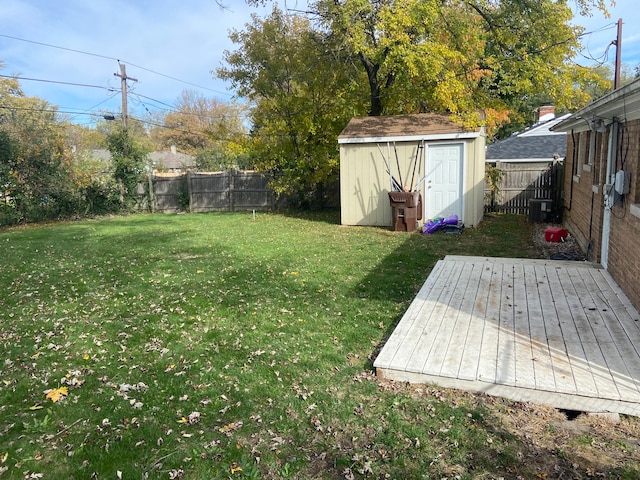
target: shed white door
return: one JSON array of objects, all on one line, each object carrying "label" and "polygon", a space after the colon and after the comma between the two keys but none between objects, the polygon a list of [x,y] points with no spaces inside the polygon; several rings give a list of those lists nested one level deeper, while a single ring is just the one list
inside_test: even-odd
[{"label": "shed white door", "polygon": [[462,177],[463,171],[463,144],[445,144],[441,145],[429,145],[426,158],[426,166],[424,216],[426,220],[442,217],[446,217],[456,214],[461,220],[463,213]]}]

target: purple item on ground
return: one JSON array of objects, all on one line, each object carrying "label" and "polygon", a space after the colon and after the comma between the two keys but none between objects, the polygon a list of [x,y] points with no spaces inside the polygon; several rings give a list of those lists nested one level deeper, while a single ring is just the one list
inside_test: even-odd
[{"label": "purple item on ground", "polygon": [[453,215],[446,218],[437,218],[428,222],[424,226],[423,233],[430,234],[448,225],[458,225],[458,215]]}]

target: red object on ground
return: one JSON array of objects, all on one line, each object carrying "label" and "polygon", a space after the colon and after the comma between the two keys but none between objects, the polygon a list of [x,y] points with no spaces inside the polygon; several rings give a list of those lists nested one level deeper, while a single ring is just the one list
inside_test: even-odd
[{"label": "red object on ground", "polygon": [[563,240],[568,236],[568,232],[566,229],[559,227],[550,227],[545,230],[545,240],[548,242],[559,242]]}]

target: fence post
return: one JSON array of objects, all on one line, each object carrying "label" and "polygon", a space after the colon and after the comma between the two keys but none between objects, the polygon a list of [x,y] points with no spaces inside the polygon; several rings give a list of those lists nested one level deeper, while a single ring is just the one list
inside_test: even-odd
[{"label": "fence post", "polygon": [[187,193],[189,200],[189,212],[193,212],[193,203],[194,205],[193,196],[193,190],[191,181],[192,179],[192,173],[189,169],[186,174],[186,181]]},{"label": "fence post", "polygon": [[235,209],[235,170],[236,169],[232,168],[228,170],[229,180],[228,184],[229,192],[229,210],[234,213]]},{"label": "fence post", "polygon": [[155,196],[153,181],[153,175],[152,171],[150,171],[147,176],[148,184],[148,193],[149,209],[151,213],[155,213],[155,206],[154,202]]}]

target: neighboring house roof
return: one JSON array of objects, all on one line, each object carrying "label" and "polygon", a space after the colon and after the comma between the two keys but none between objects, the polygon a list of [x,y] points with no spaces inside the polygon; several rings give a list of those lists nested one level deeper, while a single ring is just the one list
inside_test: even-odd
[{"label": "neighboring house roof", "polygon": [[[156,168],[165,168],[171,170],[181,170],[193,167],[195,166],[195,157],[177,152],[172,149],[172,151],[152,152],[148,155],[155,169]],[[111,161],[111,153],[105,149],[95,149],[88,151],[88,155],[95,159],[107,162]]]},{"label": "neighboring house roof", "polygon": [[438,139],[474,138],[480,135],[482,129],[470,130],[452,121],[448,115],[440,114],[427,113],[423,114],[417,114],[386,116],[353,117],[338,137],[338,143],[367,143],[385,141],[404,141]]},{"label": "neighboring house roof", "polygon": [[537,124],[522,132],[517,133],[505,139],[495,142],[487,147],[486,156],[486,161],[492,162],[498,160],[506,161],[510,160],[521,161],[531,161],[542,160],[547,161],[554,158],[563,158],[566,156],[567,142],[565,132],[554,132],[549,129],[571,116],[568,114],[558,118]]},{"label": "neighboring house roof", "polygon": [[165,168],[173,170],[184,169],[190,168],[195,166],[195,159],[193,156],[171,151],[164,151],[162,152],[153,152],[149,154],[152,163],[155,168]]},{"label": "neighboring house roof", "polygon": [[88,156],[96,160],[101,160],[107,162],[111,161],[111,154],[108,150],[104,149],[91,149],[93,150],[80,151],[79,153],[82,155]]}]

